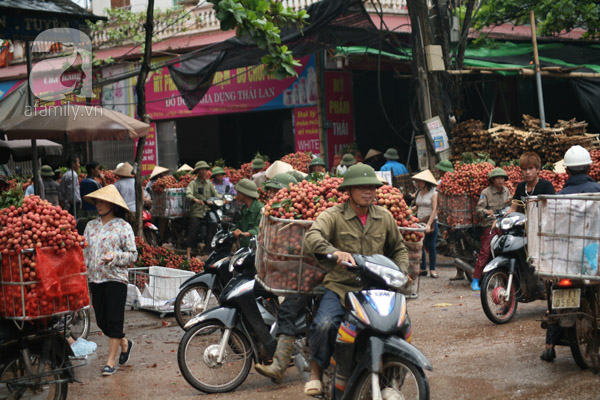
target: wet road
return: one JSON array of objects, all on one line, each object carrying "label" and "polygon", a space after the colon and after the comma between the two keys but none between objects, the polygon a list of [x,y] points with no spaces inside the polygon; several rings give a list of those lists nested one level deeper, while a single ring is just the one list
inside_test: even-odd
[{"label": "wet road", "polygon": [[[542,362],[539,357],[544,345],[544,334],[539,321],[545,310],[545,303],[540,301],[528,304],[520,304],[515,317],[509,324],[498,326],[490,322],[482,311],[479,296],[468,290],[467,281],[451,282],[447,279],[455,273],[453,268],[439,268],[440,279],[422,277],[419,298],[409,302],[408,308],[413,326],[413,342],[431,361],[435,371],[427,373],[432,399],[600,399],[600,376],[588,371],[581,371],[575,364],[567,347],[557,347],[557,359],[551,363]],[[183,334],[172,316],[160,319],[158,314],[142,311],[128,311],[126,315],[127,336],[136,342],[129,364],[120,368],[112,377],[102,377],[100,373],[106,359],[108,346],[106,337],[100,336],[95,325],[89,339],[99,343],[99,350],[88,361],[88,365],[77,370],[78,378],[84,383],[69,385],[69,399],[94,399],[102,397],[134,399],[153,398],[174,400],[195,398],[218,399],[308,399],[302,394],[303,382],[295,368],[290,368],[282,385],[275,385],[252,370],[248,378],[235,392],[219,395],[206,395],[193,389],[181,376],[177,363],[177,347]],[[168,321],[171,326],[163,327],[162,320]]]}]

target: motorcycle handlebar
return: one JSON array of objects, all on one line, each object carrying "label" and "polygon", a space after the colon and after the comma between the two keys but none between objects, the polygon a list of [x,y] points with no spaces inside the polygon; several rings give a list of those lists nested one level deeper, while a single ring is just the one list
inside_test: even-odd
[{"label": "motorcycle handlebar", "polygon": [[[327,254],[326,257],[329,260],[336,262],[338,261],[338,257],[336,255],[332,254]],[[341,262],[341,265],[348,267],[357,267],[353,264],[348,262],[343,261],[345,262]]]}]

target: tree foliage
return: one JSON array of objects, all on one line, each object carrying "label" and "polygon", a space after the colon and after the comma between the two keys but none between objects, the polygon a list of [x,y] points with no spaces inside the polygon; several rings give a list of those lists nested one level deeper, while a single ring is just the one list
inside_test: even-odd
[{"label": "tree foliage", "polygon": [[596,0],[482,0],[479,8],[473,15],[473,28],[477,30],[496,25],[511,22],[517,25],[529,24],[529,11],[534,10],[537,23],[538,33],[543,36],[556,36],[563,32],[569,32],[577,28],[586,29],[583,39],[600,39],[600,3]]},{"label": "tree foliage", "polygon": [[309,17],[305,10],[295,11],[289,7],[284,7],[281,2],[273,0],[207,0],[212,4],[223,31],[236,29],[236,36],[250,39],[260,48],[268,53],[260,60],[279,78],[297,75],[293,67],[301,65],[293,57],[291,50],[281,43],[281,28],[296,25],[299,29],[306,25]]}]

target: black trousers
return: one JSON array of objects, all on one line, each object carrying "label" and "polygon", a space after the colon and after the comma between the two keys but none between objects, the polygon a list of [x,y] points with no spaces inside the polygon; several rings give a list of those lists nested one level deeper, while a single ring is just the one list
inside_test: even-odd
[{"label": "black trousers", "polygon": [[187,236],[187,247],[196,248],[198,244],[198,235],[199,231],[204,223],[204,218],[190,217],[189,219]]},{"label": "black trousers", "polygon": [[305,310],[310,298],[309,296],[301,295],[295,295],[284,298],[286,299],[281,303],[278,316],[278,328],[275,334],[278,336],[282,334],[289,336],[295,336],[296,330],[295,322],[298,320],[299,316],[305,315]]},{"label": "black trousers", "polygon": [[89,283],[92,294],[92,306],[93,304],[97,324],[104,334],[110,338],[115,338],[120,339],[126,336],[123,331],[124,321],[124,313],[127,294],[127,285],[123,283],[114,281],[99,283]]}]

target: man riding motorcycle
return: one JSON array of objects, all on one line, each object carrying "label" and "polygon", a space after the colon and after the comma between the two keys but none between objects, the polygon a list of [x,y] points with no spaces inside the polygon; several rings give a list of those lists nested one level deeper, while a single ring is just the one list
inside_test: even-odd
[{"label": "man riding motorcycle", "polygon": [[356,265],[352,253],[367,255],[380,254],[388,256],[406,273],[408,272],[408,254],[392,214],[381,206],[373,205],[376,193],[376,188],[382,185],[371,167],[362,163],[350,166],[346,172],[344,181],[339,187],[348,191],[350,196],[346,203],[329,208],[320,215],[306,234],[304,243],[306,253],[318,256],[331,253],[337,256],[337,263],[324,261],[323,266],[328,271],[324,279],[325,293],[322,298],[315,318],[310,328],[311,376],[305,387],[305,394],[311,396],[319,395],[323,392],[322,381],[322,373],[329,365],[329,361],[333,353],[337,332],[345,311],[343,304],[346,293],[362,289],[361,279],[341,265],[344,261]]},{"label": "man riding motorcycle", "polygon": [[[600,184],[596,183],[588,174],[592,161],[589,152],[584,148],[578,145],[575,145],[568,149],[564,157],[564,165],[569,176],[563,188],[558,194],[571,194],[600,192]],[[540,356],[541,360],[551,362],[556,358],[555,345],[559,342],[561,335],[561,329],[558,323],[548,324],[546,335],[546,348]]]},{"label": "man riding motorcycle", "polygon": [[258,234],[259,226],[261,215],[261,211],[264,206],[261,202],[258,201],[259,195],[256,184],[248,179],[242,179],[234,186],[237,193],[236,199],[242,203],[241,216],[239,220],[234,227],[233,233],[235,237],[240,239],[240,247],[247,247],[250,241],[250,237]]}]

